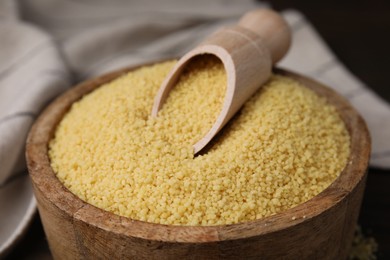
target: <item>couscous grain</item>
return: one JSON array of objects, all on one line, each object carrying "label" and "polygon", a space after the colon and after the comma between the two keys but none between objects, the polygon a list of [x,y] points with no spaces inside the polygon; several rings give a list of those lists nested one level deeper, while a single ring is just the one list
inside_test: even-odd
[{"label": "couscous grain", "polygon": [[226,77],[223,64],[210,58],[193,62],[181,78],[156,118],[150,116],[154,97],[162,81],[176,61],[170,61],[140,68],[102,86],[75,103],[59,124],[49,148],[51,164],[58,177],[70,191],[88,203],[111,212],[134,219],[157,223],[180,225],[212,225],[236,223],[262,218],[288,209],[308,200],[322,191],[335,180],[346,164],[349,156],[349,135],[335,108],[331,106],[322,98],[290,78],[274,75],[265,86],[251,98],[218,137],[205,154],[194,157],[192,145],[210,128],[219,112],[225,93]]}]

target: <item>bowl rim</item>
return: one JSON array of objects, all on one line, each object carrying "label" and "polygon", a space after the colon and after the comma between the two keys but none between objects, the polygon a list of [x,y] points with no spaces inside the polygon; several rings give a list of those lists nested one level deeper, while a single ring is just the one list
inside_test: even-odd
[{"label": "bowl rim", "polygon": [[118,234],[148,240],[153,240],[176,243],[209,243],[254,237],[289,229],[315,218],[339,204],[365,179],[371,148],[370,136],[365,122],[355,109],[342,97],[333,90],[320,83],[296,73],[275,67],[274,72],[294,79],[323,97],[331,104],[335,106],[345,124],[350,135],[351,151],[347,164],[336,180],[327,188],[311,199],[288,210],[260,219],[228,225],[202,226],[187,226],[159,224],[136,220],[121,216],[115,214],[96,207],[82,200],[72,193],[59,181],[50,165],[50,160],[48,154],[48,144],[54,135],[56,127],[73,103],[100,86],[113,80],[133,70],[160,62],[160,60],[120,69],[83,82],[70,89],[53,101],[41,114],[32,127],[27,138],[26,151],[26,158],[29,172],[34,188],[66,215],[76,221],[80,221],[101,229]]}]

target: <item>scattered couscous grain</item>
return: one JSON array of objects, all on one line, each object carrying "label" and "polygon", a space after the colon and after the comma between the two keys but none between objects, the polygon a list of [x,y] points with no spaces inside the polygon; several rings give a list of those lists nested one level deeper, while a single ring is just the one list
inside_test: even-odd
[{"label": "scattered couscous grain", "polygon": [[308,200],[322,191],[335,180],[346,164],[349,154],[349,135],[335,108],[327,104],[325,100],[290,78],[274,74],[265,86],[250,99],[205,154],[194,157],[192,145],[210,128],[218,114],[225,94],[226,76],[223,65],[219,62],[210,58],[192,62],[181,78],[156,118],[150,116],[154,97],[162,81],[175,62],[171,61],[140,68],[102,86],[75,103],[60,123],[49,148],[51,164],[58,177],[69,190],[88,203],[111,212],[134,219],[157,223],[180,225],[212,225],[236,223],[262,218],[288,209]]},{"label": "scattered couscous grain", "polygon": [[351,248],[348,259],[353,260],[373,260],[377,259],[376,254],[378,250],[378,245],[376,241],[373,237],[368,237],[364,235],[360,226],[357,226],[355,232]]}]

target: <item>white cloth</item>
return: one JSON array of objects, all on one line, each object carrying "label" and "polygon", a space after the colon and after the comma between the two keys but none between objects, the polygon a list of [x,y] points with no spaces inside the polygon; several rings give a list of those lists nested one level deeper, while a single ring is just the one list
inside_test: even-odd
[{"label": "white cloth", "polygon": [[[151,60],[182,55],[207,35],[222,25],[235,22],[245,11],[263,5],[249,0],[238,1],[230,0],[200,0],[196,1],[180,0],[167,0],[163,1],[145,0],[134,1],[76,0],[1,0],[0,4],[0,189],[9,180],[25,172],[24,145],[29,128],[44,106],[56,96],[79,81],[125,66]],[[372,134],[373,146],[371,166],[390,168],[390,106],[368,89],[341,64],[309,23],[299,12],[291,10],[283,13],[293,30],[293,44],[289,53],[280,65],[324,82],[349,99],[365,118]]]}]

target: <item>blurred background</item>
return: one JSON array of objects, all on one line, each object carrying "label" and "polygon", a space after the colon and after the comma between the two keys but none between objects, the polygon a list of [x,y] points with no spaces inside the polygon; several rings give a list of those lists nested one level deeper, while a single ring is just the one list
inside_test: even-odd
[{"label": "blurred background", "polygon": [[[295,9],[302,13],[318,32],[338,58],[348,69],[371,89],[384,99],[390,102],[390,18],[390,1],[382,0],[373,0],[337,1],[333,0],[323,1],[281,0],[276,0],[267,2],[276,10],[281,11],[288,9]],[[369,168],[367,185],[359,221],[365,235],[375,238],[378,244],[377,259],[390,259],[390,170],[374,168]],[[46,240],[38,214],[36,214],[26,234],[17,244],[6,259],[51,259]]]}]

